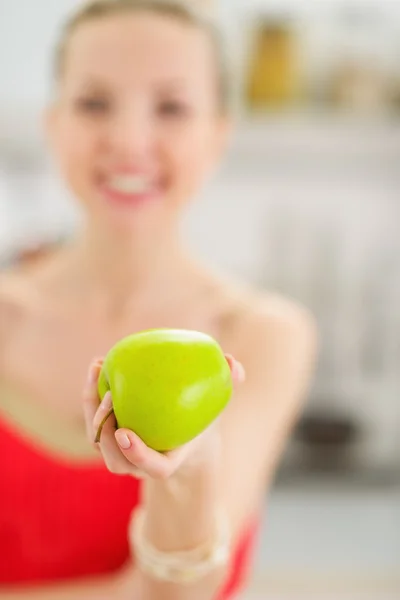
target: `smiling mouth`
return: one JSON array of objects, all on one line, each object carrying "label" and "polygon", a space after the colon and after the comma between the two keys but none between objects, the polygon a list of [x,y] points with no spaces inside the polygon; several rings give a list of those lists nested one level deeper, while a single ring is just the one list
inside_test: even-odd
[{"label": "smiling mouth", "polygon": [[110,178],[106,183],[107,188],[111,191],[123,194],[147,194],[154,190],[155,186],[153,181],[149,177],[137,175],[118,175]]},{"label": "smiling mouth", "polygon": [[144,175],[119,174],[110,177],[104,180],[101,185],[102,191],[109,200],[118,202],[133,203],[153,199],[160,194],[161,188],[159,182],[155,181],[152,177]]}]

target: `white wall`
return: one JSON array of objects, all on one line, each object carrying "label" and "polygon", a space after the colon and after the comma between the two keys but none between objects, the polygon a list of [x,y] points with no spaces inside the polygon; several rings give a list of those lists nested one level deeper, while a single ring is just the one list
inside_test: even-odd
[{"label": "white wall", "polygon": [[[51,53],[55,43],[59,29],[66,15],[80,4],[80,0],[36,0],[31,2],[27,0],[0,0],[0,66],[1,80],[0,107],[12,108],[19,105],[37,109],[46,99],[49,87],[51,60]],[[310,40],[306,57],[316,63],[327,60],[332,54],[332,47],[338,40],[338,17],[340,7],[349,3],[347,0],[257,0],[221,0],[217,3],[220,20],[230,39],[229,47],[232,54],[240,56],[242,44],[245,40],[245,27],[247,18],[260,9],[269,14],[287,12],[298,16],[305,36]],[[378,52],[385,57],[396,56],[396,63],[400,49],[400,3],[392,0],[352,0],[350,4],[376,11],[374,24],[378,29],[368,39],[371,51]],[[379,31],[384,29],[384,35],[379,37]],[[312,31],[312,36],[307,35]]]}]

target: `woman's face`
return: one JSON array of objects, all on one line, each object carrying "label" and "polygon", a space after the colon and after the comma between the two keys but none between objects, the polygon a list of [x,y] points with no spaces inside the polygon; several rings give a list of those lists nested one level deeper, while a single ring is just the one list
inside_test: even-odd
[{"label": "woman's face", "polygon": [[224,144],[226,124],[219,114],[215,61],[211,44],[204,33],[172,19],[144,13],[106,18],[82,25],[73,34],[69,44],[63,74],[59,84],[57,101],[49,112],[48,127],[51,142],[63,175],[72,191],[84,205],[93,219],[121,229],[161,222],[178,213],[178,209],[197,191],[213,167]]}]

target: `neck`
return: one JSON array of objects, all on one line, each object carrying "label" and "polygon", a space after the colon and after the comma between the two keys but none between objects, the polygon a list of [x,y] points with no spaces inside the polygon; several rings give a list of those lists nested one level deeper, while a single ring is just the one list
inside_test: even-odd
[{"label": "neck", "polygon": [[146,302],[160,298],[164,291],[172,289],[171,283],[178,280],[184,272],[188,271],[189,260],[181,246],[179,232],[172,228],[164,231],[156,236],[123,236],[93,228],[89,226],[82,233],[75,246],[75,264],[80,275],[78,283],[80,291],[87,290],[95,298],[98,305],[103,305],[105,309],[123,310],[123,305],[132,303],[134,297],[139,304],[142,299]]}]

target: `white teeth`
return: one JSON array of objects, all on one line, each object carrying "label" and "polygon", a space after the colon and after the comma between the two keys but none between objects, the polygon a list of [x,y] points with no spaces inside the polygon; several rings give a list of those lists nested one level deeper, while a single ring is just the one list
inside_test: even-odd
[{"label": "white teeth", "polygon": [[151,187],[151,183],[149,179],[143,176],[119,175],[111,178],[108,182],[108,186],[112,189],[116,191],[121,193],[132,194],[140,194],[145,193],[149,191]]}]

